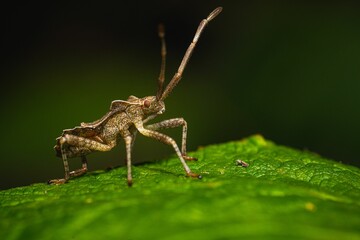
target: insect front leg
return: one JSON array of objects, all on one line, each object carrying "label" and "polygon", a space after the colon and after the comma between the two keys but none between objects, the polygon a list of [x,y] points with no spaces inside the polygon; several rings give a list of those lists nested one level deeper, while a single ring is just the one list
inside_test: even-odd
[{"label": "insect front leg", "polygon": [[187,164],[180,151],[175,141],[170,137],[166,135],[153,130],[146,129],[141,125],[143,124],[137,124],[137,126],[136,126],[139,132],[143,135],[148,137],[153,138],[159,141],[172,146],[173,147],[181,162],[184,168],[187,175],[191,177],[200,178],[201,178],[201,175],[194,173],[191,170]]},{"label": "insect front leg", "polygon": [[173,128],[182,126],[182,144],[181,151],[182,155],[185,160],[197,160],[196,158],[188,156],[187,153],[186,149],[187,131],[187,122],[182,118],[176,118],[172,119],[166,120],[160,122],[145,126],[146,129],[152,130],[156,131],[162,129]]},{"label": "insect front leg", "polygon": [[[65,174],[63,179],[55,179],[48,182],[50,184],[61,184],[65,183],[72,177],[83,175],[87,172],[87,160],[84,154],[82,156],[80,151],[78,156],[81,156],[82,160],[82,168],[70,172],[69,168],[67,152],[66,148],[76,147],[77,149],[81,149],[89,151],[108,151],[112,149],[117,143],[114,141],[107,144],[101,143],[97,141],[69,134],[64,134],[59,141],[61,152],[61,154],[64,166],[64,170]],[[75,154],[77,153],[72,153]]]}]

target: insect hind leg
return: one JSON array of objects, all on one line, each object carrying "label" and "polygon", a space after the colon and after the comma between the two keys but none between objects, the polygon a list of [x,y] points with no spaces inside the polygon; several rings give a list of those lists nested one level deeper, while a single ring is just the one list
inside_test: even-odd
[{"label": "insect hind leg", "polygon": [[48,181],[49,184],[53,184],[58,185],[66,183],[71,177],[77,177],[83,175],[88,171],[86,155],[81,157],[82,161],[82,168],[75,170],[70,172],[69,167],[69,166],[65,152],[63,156],[63,160],[65,175],[63,179],[55,179]]},{"label": "insect hind leg", "polygon": [[70,177],[75,177],[83,175],[87,172],[88,168],[87,167],[87,161],[86,156],[81,156],[82,166],[83,167],[74,171],[72,171],[69,173]]},{"label": "insect hind leg", "polygon": [[66,151],[64,149],[64,144],[66,141],[64,137],[63,136],[60,140],[60,146],[61,156],[63,161],[64,169],[65,174],[63,179],[56,179],[50,180],[49,179],[48,184],[53,184],[58,185],[66,183],[70,178],[69,164],[68,163]]},{"label": "insect hind leg", "polygon": [[[86,158],[84,154],[90,151],[108,151],[112,149],[116,145],[115,141],[108,144],[101,143],[97,141],[90,139],[69,134],[66,134],[60,138],[58,143],[60,147],[61,156],[63,160],[64,168],[65,175],[63,179],[57,179],[51,180],[47,183],[57,185],[66,183],[71,177],[75,177],[83,175],[87,172],[87,162]],[[70,172],[67,157],[68,157],[67,152],[64,146],[75,147],[77,150],[74,152],[80,154],[75,156],[82,156],[82,168],[74,171]],[[73,152],[69,151],[70,157],[74,157],[71,153]],[[81,155],[79,149],[82,149]],[[88,151],[84,151],[85,148]]]}]

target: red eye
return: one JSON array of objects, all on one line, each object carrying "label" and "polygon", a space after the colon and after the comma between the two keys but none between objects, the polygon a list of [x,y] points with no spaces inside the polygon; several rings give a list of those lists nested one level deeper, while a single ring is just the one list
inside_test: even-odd
[{"label": "red eye", "polygon": [[149,108],[150,106],[150,101],[149,100],[145,100],[143,103],[143,105],[145,108]]}]

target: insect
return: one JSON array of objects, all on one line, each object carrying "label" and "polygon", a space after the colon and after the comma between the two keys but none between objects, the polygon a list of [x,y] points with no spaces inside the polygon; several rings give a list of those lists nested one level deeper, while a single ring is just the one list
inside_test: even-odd
[{"label": "insect", "polygon": [[[51,184],[62,184],[67,182],[70,178],[82,175],[87,172],[87,160],[86,155],[96,151],[110,151],[117,143],[120,138],[124,139],[126,147],[127,177],[128,186],[132,186],[131,157],[131,152],[137,132],[143,135],[157,140],[173,147],[185,170],[188,177],[201,178],[201,175],[192,172],[185,160],[197,160],[187,155],[186,147],[187,131],[187,122],[182,118],[176,118],[162,121],[157,123],[145,125],[157,116],[164,113],[165,109],[164,101],[169,95],[182,77],[183,72],[188,62],[202,32],[207,24],[221,12],[222,8],[218,7],[209,14],[207,18],[201,21],[193,39],[187,50],[177,71],[166,87],[164,89],[166,54],[166,46],[164,36],[164,28],[161,24],[159,27],[159,35],[161,42],[161,66],[158,81],[158,88],[156,96],[148,96],[141,98],[130,95],[127,100],[113,100],[110,106],[110,110],[101,118],[91,123],[84,123],[72,129],[67,129],[63,130],[62,135],[56,139],[56,144],[54,148],[57,156],[62,158],[64,167],[65,174],[64,178],[51,180],[48,182]],[[180,150],[176,142],[170,137],[162,133],[158,132],[159,129],[182,127],[182,144]],[[82,168],[72,171],[69,170],[68,158],[73,158],[80,157],[82,162]]]},{"label": "insect", "polygon": [[237,161],[236,159],[236,165],[239,166],[245,167],[245,168],[249,166],[249,164],[242,160],[238,159]]}]

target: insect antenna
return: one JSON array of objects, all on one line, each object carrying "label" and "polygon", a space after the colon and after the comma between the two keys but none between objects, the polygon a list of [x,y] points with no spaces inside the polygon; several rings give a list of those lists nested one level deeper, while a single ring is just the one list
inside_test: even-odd
[{"label": "insect antenna", "polygon": [[166,87],[160,98],[160,100],[164,100],[172,91],[173,89],[181,79],[182,77],[183,72],[189,60],[201,34],[207,24],[213,19],[222,11],[222,7],[218,7],[209,14],[207,18],[202,20],[198,27],[193,39],[187,50],[177,71],[169,83]]},{"label": "insect antenna", "polygon": [[163,24],[159,24],[158,29],[158,34],[160,38],[161,42],[161,67],[159,76],[158,81],[158,88],[156,97],[158,100],[160,99],[163,92],[163,85],[165,78],[165,74],[166,56],[166,51],[165,34],[164,26]]}]

